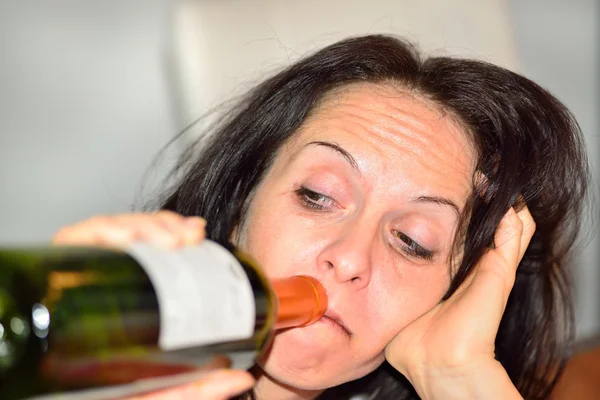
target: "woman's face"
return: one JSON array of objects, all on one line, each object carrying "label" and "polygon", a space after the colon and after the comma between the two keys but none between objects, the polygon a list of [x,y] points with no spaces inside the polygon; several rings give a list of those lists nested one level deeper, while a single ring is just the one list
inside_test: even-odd
[{"label": "woman's face", "polygon": [[431,104],[391,87],[369,84],[354,84],[332,93],[305,123],[296,136],[282,148],[252,200],[244,227],[238,234],[240,245],[262,265],[270,277],[284,277],[301,274],[314,276],[323,283],[329,298],[329,316],[312,325],[284,331],[276,335],[272,349],[262,364],[263,369],[276,380],[295,387],[307,389],[327,388],[366,375],[383,362],[385,347],[400,330],[437,304],[449,286],[451,271],[448,262],[460,211],[471,191],[475,162],[474,151],[464,130],[450,117],[442,113]]}]

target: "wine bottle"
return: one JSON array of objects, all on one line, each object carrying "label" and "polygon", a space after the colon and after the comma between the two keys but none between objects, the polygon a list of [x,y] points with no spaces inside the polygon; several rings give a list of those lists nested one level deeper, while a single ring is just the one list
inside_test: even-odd
[{"label": "wine bottle", "polygon": [[194,378],[198,366],[207,361],[209,355],[224,354],[231,356],[235,367],[250,367],[242,364],[251,360],[269,343],[274,330],[310,324],[322,317],[327,305],[326,293],[318,281],[308,276],[298,276],[270,281],[249,257],[238,250],[205,239],[199,246],[191,246],[173,251],[165,251],[143,243],[135,243],[125,250],[97,247],[63,246],[12,248],[0,248],[0,399],[115,399],[185,382]]}]

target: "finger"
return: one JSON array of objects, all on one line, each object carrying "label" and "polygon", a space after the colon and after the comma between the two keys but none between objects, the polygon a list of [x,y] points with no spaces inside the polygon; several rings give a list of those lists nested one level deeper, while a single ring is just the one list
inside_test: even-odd
[{"label": "finger", "polygon": [[52,238],[51,243],[55,245],[83,244],[93,244],[94,240],[89,234],[82,238],[81,235],[75,235],[73,226],[62,227],[58,232],[56,232]]},{"label": "finger", "polygon": [[53,237],[52,243],[56,245],[102,245],[123,248],[138,240],[142,240],[158,247],[172,249],[185,245],[196,244],[203,240],[205,235],[205,221],[198,217],[184,217],[171,211],[162,211],[155,214],[124,214],[112,216],[96,216],[74,225],[63,228]]},{"label": "finger", "polygon": [[487,298],[491,304],[495,304],[504,309],[515,280],[517,267],[520,259],[523,230],[523,223],[512,206],[500,222],[497,228],[494,239],[495,248],[488,251],[480,260],[471,278],[463,290],[466,296],[482,299]]},{"label": "finger", "polygon": [[255,380],[253,376],[248,371],[234,370],[227,370],[218,372],[210,379],[205,379],[192,385],[186,395],[185,400],[207,399],[214,400],[225,400],[243,393],[249,390],[254,386]]},{"label": "finger", "polygon": [[63,229],[53,239],[54,244],[83,245],[104,245],[112,247],[125,248],[133,242],[138,240],[142,240],[158,247],[170,249],[180,246],[182,241],[177,234],[169,232],[158,220],[153,214],[121,214],[112,216],[96,216],[74,225]]},{"label": "finger", "polygon": [[153,214],[131,215],[123,215],[117,218],[120,223],[136,230],[139,239],[161,248],[172,249],[178,248],[187,245],[196,244],[203,240],[205,235],[205,220],[199,217],[184,217],[179,214],[169,211],[163,210]]},{"label": "finger", "polygon": [[63,228],[53,237],[52,243],[60,245],[101,245],[122,246],[136,239],[136,232],[116,224],[113,217],[101,216],[97,216],[77,224]]},{"label": "finger", "polygon": [[203,240],[206,236],[206,222],[203,218],[196,216],[186,218],[185,222],[186,228],[186,244],[196,244]]},{"label": "finger", "polygon": [[515,272],[520,259],[522,238],[523,234],[523,222],[513,207],[511,207],[501,220],[496,230],[494,238],[494,243],[495,247],[493,251],[502,257],[506,262],[506,267],[514,267],[514,270],[506,272]]},{"label": "finger", "polygon": [[252,375],[246,371],[236,370],[219,370],[205,373],[201,376],[198,381],[192,383],[147,394],[130,398],[127,400],[195,400],[199,399],[208,400],[224,400],[242,393],[252,388],[255,381]]},{"label": "finger", "polygon": [[160,248],[169,249],[179,248],[184,243],[177,231],[172,232],[163,224],[155,214],[147,214],[143,215],[137,214],[125,214],[115,216],[115,224],[134,232],[136,239]]},{"label": "finger", "polygon": [[208,370],[223,369],[230,368],[232,364],[231,359],[226,356],[222,355],[215,355],[208,363],[204,364],[197,369],[200,371]]},{"label": "finger", "polygon": [[[521,251],[521,244],[523,240],[523,223],[512,206],[501,220],[496,230],[494,238],[494,249],[489,250],[481,259],[473,271],[468,275],[455,292],[456,297],[458,297],[472,286],[475,281],[479,281],[478,286],[484,285],[480,282],[485,282],[485,286],[490,290],[494,289],[494,283],[499,277],[503,282],[502,287],[510,291],[515,278],[516,269],[523,253]],[[503,293],[507,290],[503,289]]]},{"label": "finger", "polygon": [[519,250],[518,262],[520,263],[526,251],[535,232],[536,228],[536,223],[527,206],[523,203],[523,208],[516,213],[522,223],[523,227],[520,243]]},{"label": "finger", "polygon": [[154,214],[158,221],[166,230],[179,237],[183,245],[190,245],[199,243],[205,236],[205,229],[206,221],[200,217],[195,216],[185,217],[179,214],[166,210],[162,210]]},{"label": "finger", "polygon": [[178,396],[175,398],[180,398],[181,393],[191,390],[186,386],[190,386],[195,381],[199,381],[203,379],[209,379],[212,373],[225,370],[231,367],[231,360],[227,357],[223,355],[216,355],[208,362],[195,369],[192,376],[175,375],[175,381],[171,382],[172,386],[165,389],[156,386],[156,381],[151,378],[143,379],[137,381],[133,383],[133,392],[142,393],[134,396],[120,397],[121,400],[155,400],[169,398],[173,396]]}]

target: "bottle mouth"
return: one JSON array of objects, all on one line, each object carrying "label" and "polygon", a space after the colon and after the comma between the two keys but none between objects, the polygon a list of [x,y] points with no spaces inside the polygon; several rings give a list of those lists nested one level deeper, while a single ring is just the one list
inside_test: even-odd
[{"label": "bottle mouth", "polygon": [[318,280],[312,277],[304,275],[300,275],[282,279],[274,280],[272,284],[275,293],[277,297],[278,305],[275,329],[307,326],[319,320],[324,314],[327,308],[327,295],[325,289]]}]

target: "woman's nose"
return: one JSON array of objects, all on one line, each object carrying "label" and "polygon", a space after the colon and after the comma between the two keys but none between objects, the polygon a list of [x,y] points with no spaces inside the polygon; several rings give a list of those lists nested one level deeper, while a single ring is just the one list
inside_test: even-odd
[{"label": "woman's nose", "polygon": [[361,289],[367,286],[371,278],[372,268],[372,257],[373,235],[368,235],[366,231],[357,227],[348,230],[330,242],[320,253],[317,261],[320,268],[324,269],[325,274],[331,273],[339,283],[349,283],[356,289]]}]

